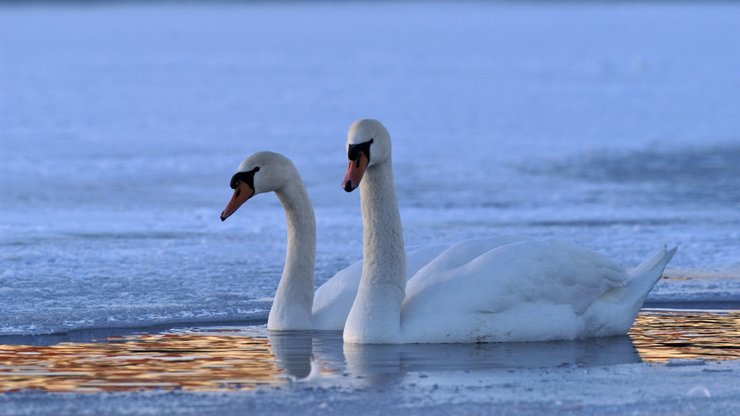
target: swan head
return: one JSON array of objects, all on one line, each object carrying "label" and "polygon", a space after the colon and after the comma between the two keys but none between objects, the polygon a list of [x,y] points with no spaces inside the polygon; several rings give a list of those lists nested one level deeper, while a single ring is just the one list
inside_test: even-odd
[{"label": "swan head", "polygon": [[346,147],[349,163],[346,175],[342,183],[342,187],[346,192],[350,192],[358,187],[366,170],[371,167],[382,164],[390,160],[391,154],[391,143],[389,133],[382,123],[376,120],[370,119],[361,119],[353,123],[350,127],[348,134]]},{"label": "swan head", "polygon": [[232,197],[219,217],[223,221],[234,213],[245,202],[255,195],[268,192],[279,192],[287,184],[300,179],[296,168],[288,158],[277,153],[264,151],[256,153],[250,156],[242,162],[230,181],[230,186],[234,191]]}]

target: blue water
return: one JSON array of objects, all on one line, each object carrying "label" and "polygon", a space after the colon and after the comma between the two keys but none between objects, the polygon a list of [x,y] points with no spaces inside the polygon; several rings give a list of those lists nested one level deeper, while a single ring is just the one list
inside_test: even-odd
[{"label": "blue water", "polygon": [[447,242],[499,233],[566,239],[600,251],[628,267],[636,264],[649,252],[666,243],[681,246],[667,273],[677,278],[659,283],[650,300],[733,300],[740,292],[740,94],[740,4],[528,4],[464,3],[148,5],[144,4],[0,6],[0,334],[37,334],[93,327],[121,327],[170,323],[264,319],[282,267],[285,244],[285,219],[275,196],[257,196],[224,224],[217,218],[230,196],[229,178],[242,159],[257,150],[274,150],[293,159],[303,176],[316,209],[319,232],[316,279],[319,284],[361,256],[359,195],[343,193],[339,185],[345,168],[344,139],[351,121],[364,116],[382,119],[394,137],[394,164],[407,246]]}]

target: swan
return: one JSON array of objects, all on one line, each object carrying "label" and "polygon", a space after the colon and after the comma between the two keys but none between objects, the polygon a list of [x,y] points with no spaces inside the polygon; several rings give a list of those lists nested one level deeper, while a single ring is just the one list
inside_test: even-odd
[{"label": "swan", "polygon": [[[276,331],[309,330],[342,330],[356,293],[362,271],[362,260],[342,270],[313,292],[313,286],[316,246],[316,226],[313,208],[302,180],[294,164],[285,156],[271,152],[258,152],[244,160],[230,180],[230,187],[235,191],[220,217],[223,222],[251,197],[261,193],[274,192],[278,197],[284,209],[287,221],[287,252],[283,271],[268,318],[267,329]],[[408,252],[409,270],[414,272],[445,249],[445,246],[430,246]]]},{"label": "swan", "polygon": [[365,119],[354,122],[348,131],[347,150],[349,165],[342,186],[348,193],[360,186],[363,229],[363,269],[359,287],[344,328],[343,339],[345,343],[369,344],[501,342],[567,340],[600,336],[624,335],[631,326],[647,294],[660,277],[677,248],[659,250],[636,268],[626,271],[601,255],[569,243],[503,238],[469,241],[451,245],[407,279],[403,236],[393,177],[390,134],[378,120]]}]

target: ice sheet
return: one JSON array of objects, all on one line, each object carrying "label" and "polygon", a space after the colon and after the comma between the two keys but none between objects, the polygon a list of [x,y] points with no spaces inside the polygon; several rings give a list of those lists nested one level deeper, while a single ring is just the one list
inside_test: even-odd
[{"label": "ice sheet", "polygon": [[315,205],[319,231],[317,284],[361,256],[361,232],[358,195],[341,192],[346,129],[355,118],[374,117],[384,120],[394,139],[394,164],[407,246],[441,243],[495,234],[511,234],[576,241],[631,267],[663,243],[680,245],[667,274],[685,276],[685,271],[724,276],[718,284],[712,279],[661,282],[649,300],[722,300],[740,295],[739,225],[740,87],[740,8],[734,4],[525,4],[500,3],[300,4],[291,2],[206,5],[145,4],[0,6],[0,318],[0,334],[48,333],[88,327],[137,326],[169,322],[264,319],[280,273],[285,243],[285,220],[275,196],[256,197],[224,224],[217,219],[230,194],[227,181],[241,160],[257,150],[275,150],[292,158],[301,171]]}]

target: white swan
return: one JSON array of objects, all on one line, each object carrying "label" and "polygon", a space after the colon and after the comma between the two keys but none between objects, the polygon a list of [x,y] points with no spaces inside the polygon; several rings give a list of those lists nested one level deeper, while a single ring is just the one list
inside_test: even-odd
[{"label": "white swan", "polygon": [[[270,152],[257,152],[243,161],[231,179],[230,186],[235,192],[221,215],[222,222],[235,212],[243,203],[256,194],[275,191],[283,206],[287,220],[288,239],[286,259],[281,279],[269,314],[267,326],[269,330],[342,330],[356,294],[362,271],[362,261],[358,262],[342,270],[316,290],[315,296],[313,286],[316,246],[316,228],[313,208],[298,171],[289,159],[279,154]],[[409,272],[415,272],[445,249],[445,246],[431,246],[408,252]]]},{"label": "white swan", "polygon": [[358,292],[344,328],[343,340],[349,343],[451,343],[564,340],[598,336],[623,335],[629,329],[647,294],[660,277],[664,268],[677,249],[660,250],[641,265],[628,273],[601,255],[567,243],[552,241],[532,241],[501,238],[460,243],[447,249],[407,280],[403,238],[392,170],[390,137],[384,126],[376,120],[359,120],[350,127],[347,142],[349,165],[342,187],[349,192],[360,185],[364,234],[364,267]]}]

